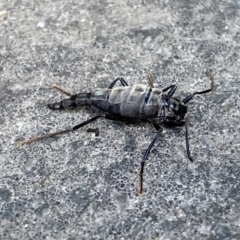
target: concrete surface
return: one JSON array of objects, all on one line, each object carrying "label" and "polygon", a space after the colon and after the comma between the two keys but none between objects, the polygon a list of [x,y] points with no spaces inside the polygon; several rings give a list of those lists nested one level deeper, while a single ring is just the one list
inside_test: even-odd
[{"label": "concrete surface", "polygon": [[[189,239],[240,239],[240,174],[239,127],[240,37],[240,1],[203,1],[189,0],[175,1],[171,0],[155,1],[107,1],[72,1],[0,0],[0,7],[0,137],[1,145],[0,158],[0,239]],[[107,86],[118,76],[122,76],[129,84],[141,82],[147,84],[146,74],[149,70],[153,74],[155,85],[163,88],[177,82],[179,86],[176,96],[185,97],[188,93],[208,88],[210,84],[207,74],[211,68],[215,71],[215,85],[212,93],[195,97],[189,104],[189,127],[190,145],[194,163],[190,163],[186,157],[184,128],[164,129],[161,138],[154,147],[147,162],[144,177],[144,196],[138,197],[140,161],[144,152],[154,135],[152,127],[147,124],[127,125],[100,119],[90,126],[101,130],[99,137],[87,132],[88,126],[74,133],[18,147],[17,143],[22,140],[70,127],[95,115],[88,109],[61,112],[49,110],[45,104],[63,99],[64,95],[50,87],[53,82],[72,92],[84,91]]]}]

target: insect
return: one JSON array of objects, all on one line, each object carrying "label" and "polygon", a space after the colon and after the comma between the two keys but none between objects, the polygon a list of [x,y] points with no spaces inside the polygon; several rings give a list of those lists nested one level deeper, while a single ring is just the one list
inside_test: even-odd
[{"label": "insect", "polygon": [[[153,125],[156,131],[156,135],[149,145],[144,154],[141,162],[140,175],[140,185],[139,194],[143,194],[143,179],[144,167],[150,151],[158,138],[162,130],[162,126],[175,127],[186,125],[185,126],[186,135],[185,133],[186,148],[188,159],[192,162],[193,160],[190,154],[188,132],[188,125],[184,120],[187,110],[187,104],[194,96],[207,93],[213,90],[214,80],[214,75],[212,71],[209,74],[211,82],[210,88],[206,90],[192,93],[182,100],[178,99],[173,96],[178,86],[174,84],[167,87],[162,90],[154,87],[151,75],[148,75],[150,86],[139,84],[135,84],[130,87],[123,78],[117,78],[110,84],[108,88],[97,89],[90,92],[82,92],[73,95],[58,86],[53,84],[53,87],[70,97],[48,105],[48,107],[53,110],[75,109],[81,106],[90,106],[100,111],[101,113],[69,129],[51,133],[27,140],[19,142],[20,146],[34,142],[43,139],[66,133],[72,132],[100,118],[104,118],[112,120],[117,120],[125,122],[147,122]],[[115,86],[116,82],[120,82],[122,86]],[[91,128],[90,132],[94,131]]]}]

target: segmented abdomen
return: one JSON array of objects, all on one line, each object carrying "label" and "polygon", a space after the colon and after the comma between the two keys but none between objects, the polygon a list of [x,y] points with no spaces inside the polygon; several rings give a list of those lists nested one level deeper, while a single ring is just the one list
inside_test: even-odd
[{"label": "segmented abdomen", "polygon": [[157,115],[161,99],[162,91],[156,88],[151,88],[145,85],[141,84],[134,84],[136,85],[129,86],[115,87],[112,89],[98,89],[92,92],[90,98],[91,105],[96,108],[100,110],[108,113],[111,115],[128,119],[144,119],[156,117]]}]

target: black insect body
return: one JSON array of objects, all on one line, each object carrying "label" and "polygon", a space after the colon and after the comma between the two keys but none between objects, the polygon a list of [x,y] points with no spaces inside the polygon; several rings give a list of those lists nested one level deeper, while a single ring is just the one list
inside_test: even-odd
[{"label": "black insect body", "polygon": [[[104,118],[114,120],[118,120],[128,122],[148,122],[152,124],[156,130],[156,135],[145,152],[141,163],[140,178],[140,187],[139,194],[143,194],[143,175],[145,162],[151,149],[158,138],[162,130],[162,126],[181,126],[185,124],[186,132],[186,143],[187,155],[190,161],[193,161],[190,155],[188,136],[188,130],[187,125],[184,120],[187,110],[186,104],[192,99],[194,95],[207,93],[213,90],[214,74],[210,72],[211,86],[209,89],[191,94],[182,100],[176,99],[173,95],[177,88],[177,85],[172,85],[162,90],[153,87],[151,80],[150,82],[150,86],[139,84],[128,86],[127,82],[122,78],[118,78],[111,83],[108,88],[102,89],[97,89],[91,92],[80,93],[73,95],[55,85],[52,86],[70,97],[59,102],[47,105],[51,110],[75,109],[81,106],[90,106],[97,109],[102,113],[77,125],[70,129],[48,134],[28,140],[20,142],[19,145],[28,144],[35,141],[74,131],[100,118]],[[116,87],[115,85],[119,80],[122,86]]]}]

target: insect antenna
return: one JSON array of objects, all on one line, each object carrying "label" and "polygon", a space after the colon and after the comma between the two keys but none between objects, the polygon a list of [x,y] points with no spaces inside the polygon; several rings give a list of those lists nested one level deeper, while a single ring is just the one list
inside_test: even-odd
[{"label": "insect antenna", "polygon": [[205,91],[196,92],[192,94],[191,94],[181,101],[185,104],[188,103],[193,97],[193,96],[198,94],[198,95],[202,94],[207,93],[213,90],[214,82],[214,73],[211,71],[209,74],[211,82],[211,86],[210,89],[204,90]]}]

